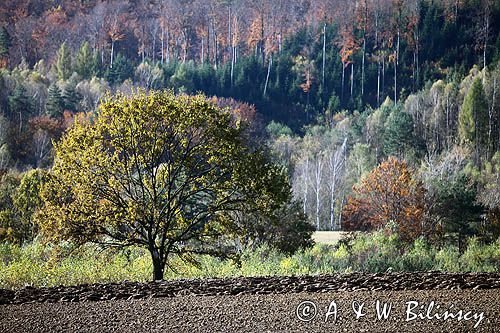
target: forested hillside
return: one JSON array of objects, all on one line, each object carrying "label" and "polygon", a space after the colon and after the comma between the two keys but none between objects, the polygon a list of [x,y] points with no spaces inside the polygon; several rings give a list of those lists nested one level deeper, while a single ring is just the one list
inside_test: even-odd
[{"label": "forested hillside", "polygon": [[500,233],[500,99],[499,94],[500,66],[500,2],[493,0],[310,0],[110,1],[26,1],[4,0],[0,6],[0,228],[0,237],[4,239],[30,239],[33,235],[32,216],[42,203],[37,191],[44,181],[43,173],[24,172],[33,168],[49,169],[53,161],[53,145],[78,117],[92,118],[106,92],[130,94],[137,88],[152,90],[172,89],[176,93],[204,93],[220,106],[229,107],[238,119],[251,123],[250,135],[255,142],[264,142],[275,161],[284,167],[302,211],[317,229],[375,229],[390,222],[403,240],[409,241],[421,235],[442,240],[449,238],[461,248],[467,236],[478,235],[485,241],[494,241]]}]

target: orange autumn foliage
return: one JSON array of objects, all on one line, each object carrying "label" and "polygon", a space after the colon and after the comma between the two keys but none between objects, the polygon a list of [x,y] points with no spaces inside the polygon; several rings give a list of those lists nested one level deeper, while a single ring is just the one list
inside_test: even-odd
[{"label": "orange autumn foliage", "polygon": [[392,157],[382,163],[363,179],[359,185],[353,187],[353,195],[349,196],[344,211],[345,220],[344,225],[347,230],[362,230],[367,231],[384,227],[389,221],[393,221],[397,227],[397,232],[403,241],[412,241],[417,237],[426,233],[423,221],[424,205],[424,189],[421,183],[415,179],[413,171],[409,169],[406,162]]}]

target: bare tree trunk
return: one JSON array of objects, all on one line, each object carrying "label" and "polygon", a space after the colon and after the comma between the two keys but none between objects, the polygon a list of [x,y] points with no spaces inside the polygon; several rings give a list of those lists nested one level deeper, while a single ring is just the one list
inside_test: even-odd
[{"label": "bare tree trunk", "polygon": [[261,15],[261,32],[260,49],[262,61],[262,65],[264,65],[265,61],[265,57],[264,42],[265,44],[264,37],[264,14],[262,10]]},{"label": "bare tree trunk", "polygon": [[341,103],[345,102],[344,101],[343,99],[344,95],[344,86],[345,70],[345,65],[343,61],[342,63],[342,71],[341,88]]},{"label": "bare tree trunk", "polygon": [[316,222],[317,230],[320,230],[320,191],[321,185],[322,165],[322,161],[320,156],[318,156],[315,173],[315,181],[316,207]]},{"label": "bare tree trunk", "polygon": [[189,47],[189,42],[188,35],[186,29],[183,29],[182,34],[183,40],[184,38],[184,43],[182,44],[183,50],[183,61],[181,62],[185,63],[187,59],[187,51]]},{"label": "bare tree trunk", "polygon": [[366,31],[367,27],[368,9],[368,5],[366,0],[364,2],[364,15],[363,36],[363,40],[362,61],[362,68],[361,89],[361,99],[363,99],[364,95],[364,91],[365,71],[365,64],[366,44]]},{"label": "bare tree trunk", "polygon": [[[378,54],[377,55],[377,109],[380,105],[380,71],[381,73],[380,64],[380,59],[381,51],[379,47],[378,39],[379,21],[379,15],[377,10],[374,12],[376,13],[375,18],[375,50],[376,48]],[[377,2],[377,7],[378,5],[378,0]]]},{"label": "bare tree trunk", "polygon": [[200,61],[201,59],[201,64],[205,63],[204,62],[204,39],[202,36],[201,41],[201,56]]},{"label": "bare tree trunk", "polygon": [[365,72],[365,62],[366,44],[366,38],[364,38],[363,43],[362,62],[362,69],[361,88],[361,98],[363,99],[364,94],[364,90]]},{"label": "bare tree trunk", "polygon": [[330,230],[334,230],[335,214],[335,194],[336,178],[335,180],[336,175],[332,175],[333,178],[331,186],[330,197]]},{"label": "bare tree trunk", "polygon": [[215,51],[214,56],[214,68],[217,69],[218,67],[218,54],[219,52],[218,47],[218,43],[217,34],[215,30],[214,31],[214,46],[215,44],[214,51]]},{"label": "bare tree trunk", "polygon": [[[483,56],[483,68],[487,67],[486,66],[486,56],[487,46],[489,31],[489,16],[488,12],[486,12],[485,15],[485,28],[484,37]],[[485,11],[487,11],[488,10],[486,8]]]},{"label": "bare tree trunk", "polygon": [[394,102],[396,105],[397,101],[397,61],[394,61]]},{"label": "bare tree trunk", "polygon": [[281,31],[278,35],[278,51],[280,55],[282,51],[282,42],[281,37],[282,39],[282,35]]},{"label": "bare tree trunk", "polygon": [[385,92],[385,55],[383,52],[382,57],[382,88],[381,90],[383,95]]},{"label": "bare tree trunk", "polygon": [[305,214],[307,213],[307,209],[308,189],[308,183],[309,163],[309,158],[307,155],[306,159],[304,171],[303,175],[304,181],[303,200],[303,213]]},{"label": "bare tree trunk", "polygon": [[399,27],[398,29],[397,36],[397,40],[396,57],[394,67],[394,103],[397,104],[397,67],[399,64],[399,56],[400,40],[400,36]]},{"label": "bare tree trunk", "polygon": [[381,72],[380,63],[380,55],[377,59],[377,108],[380,107],[380,76]]},{"label": "bare tree trunk", "polygon": [[231,55],[231,66],[230,79],[231,87],[233,86],[234,70],[235,63],[236,59],[236,48],[232,46],[231,49],[232,50]]},{"label": "bare tree trunk", "polygon": [[228,47],[227,52],[232,56],[232,40],[231,23],[231,19],[232,15],[231,10],[231,6],[229,3],[228,8]]},{"label": "bare tree trunk", "polygon": [[210,28],[210,24],[211,23],[207,24],[207,61],[209,65],[210,63],[210,32],[211,34]]},{"label": "bare tree trunk", "polygon": [[112,40],[111,47],[110,63],[110,68],[114,67],[113,66],[114,54],[114,40]]},{"label": "bare tree trunk", "polygon": [[497,148],[492,146],[493,141],[492,140],[493,121],[493,116],[495,108],[496,92],[496,85],[497,77],[494,73],[493,87],[492,100],[491,106],[489,109],[489,118],[488,139],[488,143],[489,147],[488,151],[493,150],[491,149]]},{"label": "bare tree trunk", "polygon": [[322,58],[323,56],[322,63],[322,91],[323,97],[324,99],[325,89],[325,74],[326,56],[326,23],[325,21],[323,28],[323,53]]},{"label": "bare tree trunk", "polygon": [[170,62],[170,41],[169,43],[170,38],[169,34],[169,30],[167,27],[166,36],[166,63],[169,64]]},{"label": "bare tree trunk", "polygon": [[343,194],[342,193],[342,198],[340,202],[339,216],[338,219],[338,229],[341,230],[342,228],[342,214],[344,202],[345,198]]},{"label": "bare tree trunk", "polygon": [[272,53],[269,53],[268,69],[267,72],[266,78],[263,95],[265,98],[267,91],[267,90],[270,74],[272,64],[273,60]]},{"label": "bare tree trunk", "polygon": [[343,155],[346,147],[347,138],[345,138],[343,143],[335,152],[331,152],[329,160],[329,165],[331,174],[330,183],[330,230],[335,230],[335,193],[338,174],[342,167],[344,163]]},{"label": "bare tree trunk", "polygon": [[162,25],[161,38],[161,63],[163,66],[164,62],[164,28]]},{"label": "bare tree trunk", "polygon": [[[417,30],[416,32],[415,40],[416,46],[415,44],[416,56],[416,90],[420,89],[419,88],[419,34]],[[414,28],[417,29],[418,29],[418,27]]]},{"label": "bare tree trunk", "polygon": [[354,62],[352,62],[351,65],[351,74],[350,81],[351,79],[350,92],[350,96],[352,99],[353,91],[353,85],[354,73],[353,75],[354,67]]},{"label": "bare tree trunk", "polygon": [[449,92],[446,96],[446,105],[445,109],[446,119],[446,141],[447,149],[451,148],[450,147],[450,139],[449,128],[450,122],[449,118],[450,112],[450,105],[449,101],[450,99]]},{"label": "bare tree trunk", "polygon": [[154,64],[156,61],[156,39],[157,29],[155,26],[155,30],[153,35],[152,50],[152,60]]}]

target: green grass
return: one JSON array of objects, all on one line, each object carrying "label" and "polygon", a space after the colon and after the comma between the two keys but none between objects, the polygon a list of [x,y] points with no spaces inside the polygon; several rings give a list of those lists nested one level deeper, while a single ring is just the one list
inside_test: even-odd
[{"label": "green grass", "polygon": [[[500,272],[500,239],[490,245],[481,245],[475,237],[470,240],[467,250],[461,256],[453,246],[436,248],[419,239],[411,246],[404,249],[396,236],[387,236],[380,232],[370,234],[361,234],[347,245],[316,244],[313,248],[297,252],[293,256],[288,256],[264,246],[253,251],[246,251],[242,254],[240,266],[231,260],[222,260],[208,256],[199,256],[200,268],[173,258],[171,265],[176,271],[168,270],[165,275],[165,279],[252,276],[320,274],[360,271],[368,272],[405,271],[437,270],[453,272]],[[0,243],[0,288],[16,289],[26,286],[51,286],[90,283],[118,282],[123,280],[136,281],[147,281],[151,279],[152,271],[149,252],[136,248],[120,251],[102,250],[90,244],[72,251],[70,244],[61,244],[57,247],[43,246],[37,242],[23,246]]]}]

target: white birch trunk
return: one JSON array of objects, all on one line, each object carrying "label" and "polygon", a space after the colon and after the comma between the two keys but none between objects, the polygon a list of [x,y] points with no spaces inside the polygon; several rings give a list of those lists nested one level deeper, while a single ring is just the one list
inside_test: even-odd
[{"label": "white birch trunk", "polygon": [[273,60],[272,54],[270,51],[269,55],[268,68],[266,78],[263,95],[265,98],[267,91],[267,90],[270,74],[272,64]]}]

